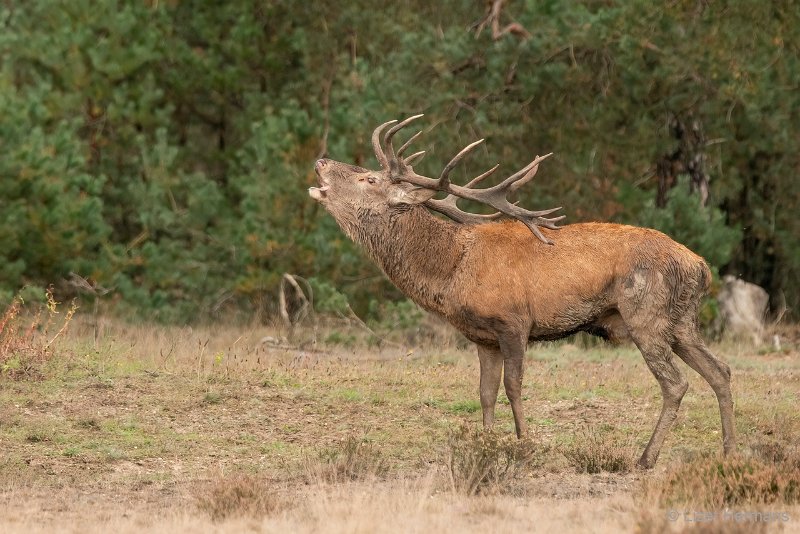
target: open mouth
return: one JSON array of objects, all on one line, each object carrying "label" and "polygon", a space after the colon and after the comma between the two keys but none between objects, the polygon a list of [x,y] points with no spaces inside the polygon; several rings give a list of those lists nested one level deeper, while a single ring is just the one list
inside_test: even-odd
[{"label": "open mouth", "polygon": [[313,187],[313,186],[308,189],[309,195],[314,199],[319,201],[327,197],[327,191],[329,190],[330,186],[326,180],[322,177],[317,169],[316,171],[317,173],[319,183],[321,187]]}]

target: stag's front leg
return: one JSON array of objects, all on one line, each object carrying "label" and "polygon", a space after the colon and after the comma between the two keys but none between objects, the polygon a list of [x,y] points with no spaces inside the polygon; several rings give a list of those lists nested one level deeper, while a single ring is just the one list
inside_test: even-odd
[{"label": "stag's front leg", "polygon": [[512,335],[500,339],[500,349],[503,355],[504,361],[504,387],[511,406],[514,418],[517,437],[522,438],[526,433],[526,423],[523,411],[522,400],[522,387],[524,356],[526,345],[526,340]]},{"label": "stag's front leg", "polygon": [[480,364],[480,400],[482,409],[483,421],[484,430],[490,430],[494,421],[494,415],[503,365],[503,356],[499,349],[481,345],[477,345]]}]

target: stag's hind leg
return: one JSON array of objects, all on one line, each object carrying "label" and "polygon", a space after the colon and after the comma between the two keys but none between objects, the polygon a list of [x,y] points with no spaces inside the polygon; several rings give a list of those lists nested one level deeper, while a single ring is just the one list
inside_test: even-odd
[{"label": "stag's hind leg", "polygon": [[718,401],[721,419],[723,436],[723,449],[726,454],[734,452],[736,448],[735,439],[735,430],[733,408],[733,402],[730,385],[731,377],[730,367],[710,352],[701,338],[694,325],[690,325],[685,329],[677,332],[673,350],[684,362],[696,371],[707,381],[714,391]]},{"label": "stag's hind leg", "polygon": [[676,359],[668,343],[663,339],[652,334],[642,337],[634,335],[634,341],[642,354],[648,367],[657,380],[662,392],[662,408],[658,421],[651,437],[638,463],[641,467],[652,468],[656,462],[667,434],[675,419],[682,400],[688,388],[688,382],[685,375],[677,365]]},{"label": "stag's hind leg", "polygon": [[680,404],[688,388],[688,382],[683,372],[677,365],[677,359],[672,350],[673,333],[674,324],[670,317],[676,305],[675,292],[675,271],[679,268],[671,263],[665,273],[656,268],[640,268],[633,271],[629,277],[624,280],[623,298],[619,303],[618,310],[634,342],[642,354],[648,367],[659,383],[663,397],[661,413],[652,435],[638,463],[641,467],[650,468],[654,466],[668,432],[677,416]]}]

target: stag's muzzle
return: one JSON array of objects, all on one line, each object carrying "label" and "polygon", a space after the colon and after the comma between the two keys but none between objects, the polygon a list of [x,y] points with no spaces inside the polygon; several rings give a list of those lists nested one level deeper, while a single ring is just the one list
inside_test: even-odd
[{"label": "stag's muzzle", "polygon": [[327,159],[318,159],[315,165],[315,170],[321,187],[310,187],[308,191],[310,196],[315,200],[319,201],[323,199],[327,196],[327,192],[329,188],[329,184],[322,175],[322,172],[328,163],[329,163]]}]

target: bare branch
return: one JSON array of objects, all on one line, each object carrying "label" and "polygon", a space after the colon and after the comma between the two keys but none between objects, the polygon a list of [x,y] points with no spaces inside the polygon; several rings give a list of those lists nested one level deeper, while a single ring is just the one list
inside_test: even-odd
[{"label": "bare branch", "polygon": [[[290,340],[293,337],[295,325],[302,321],[309,313],[314,314],[313,303],[313,291],[308,281],[297,275],[293,275],[288,273],[284,273],[281,279],[279,291],[279,303],[281,316],[288,327]],[[300,300],[302,304],[298,310],[291,314],[289,313],[286,295],[287,284],[293,288],[295,296]],[[308,298],[299,283],[298,280],[303,283],[308,294]],[[316,343],[316,325],[315,323],[313,343]]]},{"label": "bare branch", "polygon": [[330,127],[330,96],[334,75],[332,72],[331,75],[327,78],[323,87],[322,103],[324,119],[323,128],[320,143],[320,147],[316,160],[326,156],[328,149],[327,145]]},{"label": "bare branch", "polygon": [[522,40],[530,39],[531,35],[520,23],[512,22],[504,27],[500,28],[500,19],[503,6],[506,0],[493,0],[487,11],[485,18],[476,25],[476,37],[478,37],[487,25],[491,26],[492,32],[492,38],[496,41],[506,34],[510,33],[517,36]]}]

